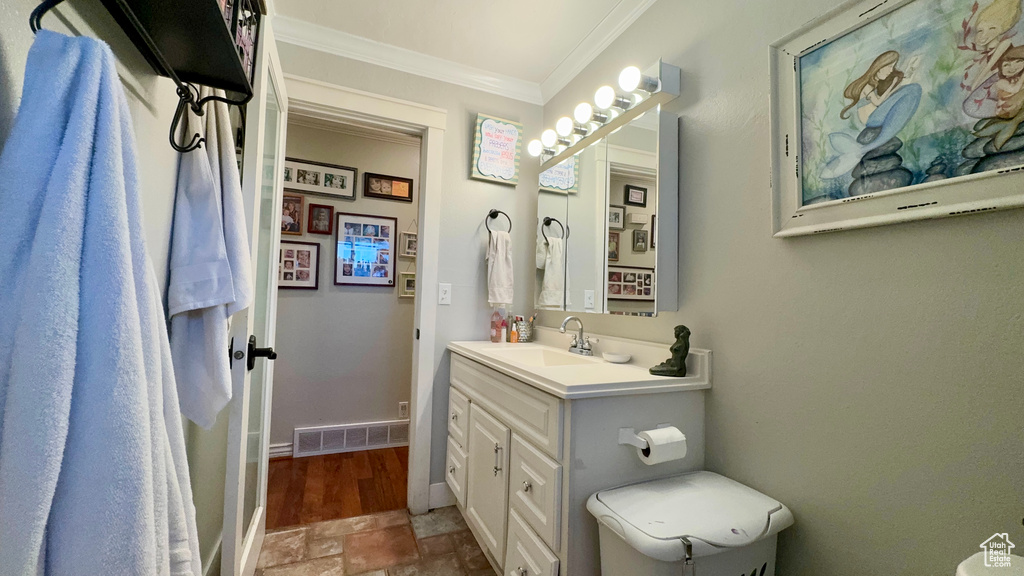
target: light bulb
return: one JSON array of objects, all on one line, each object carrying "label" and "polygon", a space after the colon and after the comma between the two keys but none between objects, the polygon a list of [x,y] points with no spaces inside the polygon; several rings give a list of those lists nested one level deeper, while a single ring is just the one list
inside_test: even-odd
[{"label": "light bulb", "polygon": [[548,129],[543,132],[541,136],[541,142],[545,148],[552,148],[556,143],[558,139],[558,135],[554,130]]},{"label": "light bulb", "polygon": [[628,93],[631,93],[636,90],[639,86],[642,78],[642,74],[638,67],[634,66],[630,66],[624,69],[623,69],[618,78],[619,87],[624,91]]},{"label": "light bulb", "polygon": [[572,118],[566,116],[558,119],[555,129],[558,135],[563,137],[567,137],[573,133],[574,126]]},{"label": "light bulb", "polygon": [[586,124],[591,121],[593,113],[593,108],[588,102],[582,102],[574,110],[574,119],[581,124]]},{"label": "light bulb", "polygon": [[612,107],[615,101],[616,95],[615,90],[610,86],[605,85],[599,88],[596,92],[594,97],[597,108],[604,110],[606,110]]},{"label": "light bulb", "polygon": [[530,141],[527,147],[528,153],[533,157],[539,157],[543,150],[543,143],[539,140],[535,139]]}]

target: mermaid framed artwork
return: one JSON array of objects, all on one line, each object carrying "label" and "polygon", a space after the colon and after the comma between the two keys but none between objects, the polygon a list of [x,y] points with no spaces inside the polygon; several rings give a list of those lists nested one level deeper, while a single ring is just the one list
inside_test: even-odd
[{"label": "mermaid framed artwork", "polygon": [[773,232],[778,238],[1020,207],[1024,205],[1024,0],[853,0],[824,15],[771,46],[771,79]]}]

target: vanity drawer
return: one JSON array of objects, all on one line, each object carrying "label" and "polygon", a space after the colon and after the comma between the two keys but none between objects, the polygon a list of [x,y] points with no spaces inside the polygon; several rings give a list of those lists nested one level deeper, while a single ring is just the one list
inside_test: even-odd
[{"label": "vanity drawer", "polygon": [[562,466],[548,457],[516,435],[513,435],[510,456],[510,506],[517,511],[525,522],[530,525],[552,550],[559,550],[562,487],[561,482]]},{"label": "vanity drawer", "polygon": [[467,469],[467,456],[465,452],[455,440],[450,435],[447,442],[446,481],[461,506],[465,507],[466,501]]},{"label": "vanity drawer", "polygon": [[510,511],[508,531],[507,554],[505,562],[505,576],[558,576],[559,560],[526,525],[515,510]]},{"label": "vanity drawer", "polygon": [[463,449],[467,448],[467,434],[469,403],[468,398],[456,389],[449,387],[449,394],[448,433]]},{"label": "vanity drawer", "polygon": [[558,460],[561,456],[561,432],[563,417],[563,403],[561,399],[541,391],[472,360],[452,353],[451,366],[451,384],[463,392],[475,403],[483,405],[491,413],[508,424],[520,435],[549,455]]}]

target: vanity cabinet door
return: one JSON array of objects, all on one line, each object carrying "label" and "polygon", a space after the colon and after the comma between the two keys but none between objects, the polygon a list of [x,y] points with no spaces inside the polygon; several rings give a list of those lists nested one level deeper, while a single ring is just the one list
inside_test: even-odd
[{"label": "vanity cabinet door", "polygon": [[449,387],[449,404],[448,427],[449,435],[464,449],[468,446],[466,435],[468,420],[469,401],[467,397],[453,387]]},{"label": "vanity cabinet door", "polygon": [[465,452],[453,438],[449,436],[447,444],[446,473],[446,481],[453,493],[459,505],[465,507],[466,503],[467,461],[467,456]]},{"label": "vanity cabinet door", "polygon": [[475,527],[482,542],[499,565],[503,565],[505,545],[508,497],[508,473],[510,429],[494,418],[477,404],[471,403],[469,408],[468,453],[468,473],[466,514]]}]

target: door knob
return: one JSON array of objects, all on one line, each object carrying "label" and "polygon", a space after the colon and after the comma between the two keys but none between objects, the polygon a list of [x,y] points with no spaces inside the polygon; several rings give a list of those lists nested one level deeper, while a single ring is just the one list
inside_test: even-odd
[{"label": "door knob", "polygon": [[273,361],[277,358],[277,354],[272,347],[262,348],[256,348],[256,335],[250,335],[248,343],[248,352],[247,367],[249,371],[253,370],[255,366],[255,359],[258,357],[263,357]]}]

